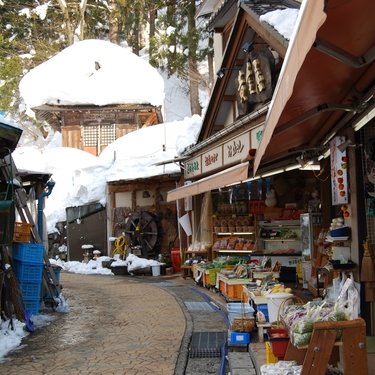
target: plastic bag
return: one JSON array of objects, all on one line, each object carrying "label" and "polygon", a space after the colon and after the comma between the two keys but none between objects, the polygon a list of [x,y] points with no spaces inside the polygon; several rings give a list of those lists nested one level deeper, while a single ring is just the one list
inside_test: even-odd
[{"label": "plastic bag", "polygon": [[314,321],[310,319],[300,319],[302,320],[298,321],[293,330],[294,333],[297,333],[302,334],[308,332],[312,332],[314,328]]},{"label": "plastic bag", "polygon": [[293,343],[295,346],[299,346],[308,345],[311,339],[312,333],[313,332],[306,332],[304,333],[293,333]]}]

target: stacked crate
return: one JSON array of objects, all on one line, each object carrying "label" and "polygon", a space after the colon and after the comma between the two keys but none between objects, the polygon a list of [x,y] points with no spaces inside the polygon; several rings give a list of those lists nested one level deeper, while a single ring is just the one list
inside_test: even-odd
[{"label": "stacked crate", "polygon": [[18,280],[23,299],[24,305],[26,310],[32,310],[33,315],[38,315],[39,311],[40,295],[42,283],[42,274],[44,265],[43,260],[44,245],[38,244],[17,242],[13,242],[12,259],[13,257],[14,272]]},{"label": "stacked crate", "polygon": [[16,222],[15,221],[13,242],[28,243],[30,242],[30,236],[31,224],[22,222]]}]

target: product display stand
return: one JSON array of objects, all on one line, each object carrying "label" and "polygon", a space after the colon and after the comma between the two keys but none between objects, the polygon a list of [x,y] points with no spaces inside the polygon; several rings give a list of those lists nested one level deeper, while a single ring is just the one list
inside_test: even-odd
[{"label": "product display stand", "polygon": [[[185,259],[185,261],[190,259],[196,256],[207,256],[207,250],[203,250],[199,251],[184,251]],[[192,273],[193,267],[193,265],[182,265],[181,268],[182,275],[185,280],[187,276],[188,277],[194,278],[193,271]]]},{"label": "product display stand", "polygon": [[[284,360],[295,360],[299,365],[303,365],[301,375],[325,375],[328,364],[337,365],[345,375],[359,374],[364,375],[368,375],[367,345],[366,342],[366,322],[361,318],[348,321],[340,321],[318,322],[314,323],[314,328],[309,345],[301,347],[296,347],[290,341],[285,354]],[[342,341],[336,341],[336,337],[338,330],[342,330]]]}]

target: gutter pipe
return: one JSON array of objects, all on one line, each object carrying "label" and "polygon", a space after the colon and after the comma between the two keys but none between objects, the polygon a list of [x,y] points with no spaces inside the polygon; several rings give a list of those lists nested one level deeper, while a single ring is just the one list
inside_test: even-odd
[{"label": "gutter pipe", "polygon": [[52,192],[54,185],[55,187],[55,182],[51,180],[47,182],[47,191],[44,192],[39,195],[38,200],[38,231],[41,241],[43,241],[43,208],[44,210],[43,198],[50,195]]}]

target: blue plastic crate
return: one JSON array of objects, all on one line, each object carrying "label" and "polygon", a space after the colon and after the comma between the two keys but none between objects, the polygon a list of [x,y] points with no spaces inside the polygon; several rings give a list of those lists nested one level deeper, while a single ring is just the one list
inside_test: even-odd
[{"label": "blue plastic crate", "polygon": [[40,244],[14,242],[12,249],[12,256],[14,260],[30,263],[34,263],[39,264],[43,262],[44,245]]},{"label": "blue plastic crate", "polygon": [[24,304],[25,310],[32,310],[32,314],[35,316],[39,314],[39,309],[40,301],[38,300],[23,300]]},{"label": "blue plastic crate", "polygon": [[251,339],[250,334],[251,333],[243,332],[231,332],[230,338],[230,342],[233,344],[249,344]]},{"label": "blue plastic crate", "polygon": [[227,309],[229,317],[229,320],[232,325],[233,322],[235,317],[241,317],[243,316],[250,317],[254,316],[255,310],[247,303],[227,303]]},{"label": "blue plastic crate", "polygon": [[24,300],[40,300],[41,282],[36,283],[34,282],[28,282],[22,281],[24,282],[19,282],[19,284],[22,296]]},{"label": "blue plastic crate", "polygon": [[15,260],[13,261],[14,267],[14,272],[19,282],[27,281],[32,282],[40,282],[42,281],[42,277],[43,263],[37,264],[20,262],[20,261]]},{"label": "blue plastic crate", "polygon": [[257,310],[262,312],[265,316],[266,320],[269,321],[269,317],[268,306],[267,304],[261,304],[257,305]]}]

